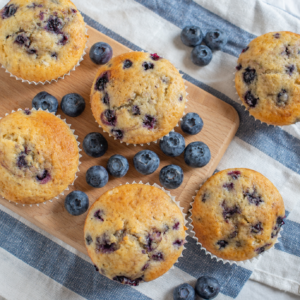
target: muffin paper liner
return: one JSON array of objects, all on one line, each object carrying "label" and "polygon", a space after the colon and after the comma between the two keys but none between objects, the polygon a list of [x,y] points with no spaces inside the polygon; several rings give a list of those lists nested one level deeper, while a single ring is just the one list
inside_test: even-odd
[{"label": "muffin paper liner", "polygon": [[[135,144],[123,142],[122,140],[119,140],[120,143],[126,143],[127,146],[132,145],[135,147],[138,145],[139,146],[144,146],[145,144],[149,145],[152,143],[157,144],[158,141],[163,139],[164,137],[164,136],[154,141],[148,142],[149,143]],[[116,140],[118,139],[116,138],[109,133],[108,131],[104,130],[102,126],[95,120],[95,121],[98,125],[99,128],[102,128],[103,132],[104,132],[108,133],[109,137],[114,137],[115,141]],[[170,132],[174,132],[174,128],[179,127],[179,121],[182,121],[182,117],[185,116],[186,114],[184,111],[183,112],[182,116],[178,122],[175,126]],[[131,50],[127,52],[143,52],[148,53],[148,51],[142,51],[144,50],[139,51],[135,51]],[[188,102],[187,95],[188,97],[188,93],[186,92],[186,97],[185,110],[187,107],[186,103]],[[182,78],[183,74],[181,74],[179,69],[176,67],[175,67],[178,71]],[[185,90],[187,90],[188,87],[185,84]],[[187,81],[183,79],[184,84]],[[165,135],[165,136],[169,136],[169,133]]]},{"label": "muffin paper liner", "polygon": [[[54,115],[56,117],[63,121],[70,129],[74,136],[76,140],[78,148],[79,154],[78,165],[77,170],[75,174],[75,177],[72,183],[70,184],[68,186],[65,190],[53,198],[49,200],[46,200],[46,201],[34,204],[28,204],[18,203],[7,199],[2,196],[0,196],[1,197],[7,201],[16,205],[23,206],[23,207],[28,206],[32,207],[33,206],[38,206],[38,208],[41,204],[45,204],[48,202],[53,202],[54,199],[58,199],[60,195],[64,195],[65,192],[69,190],[69,186],[71,185],[72,187],[74,184],[76,179],[78,178],[77,174],[80,172],[79,167],[81,165],[80,158],[83,156],[79,153],[83,150],[79,147],[80,143],[77,139],[78,139],[78,136],[73,133],[75,133],[75,129],[71,129],[71,124],[66,123],[66,119],[62,119],[60,115],[55,115],[55,113],[54,112],[50,112],[47,110],[43,110],[40,108],[37,110],[34,108],[33,108],[29,110],[31,111],[44,111]],[[20,108],[16,110],[18,111],[22,111],[24,110]],[[14,110],[13,109],[11,113],[14,113],[16,111]],[[6,113],[5,116],[8,116],[10,113]],[[0,121],[2,118],[3,117],[0,117]]]},{"label": "muffin paper liner", "polygon": [[[277,125],[269,124],[267,123],[255,118],[252,114],[251,116],[249,109],[246,108],[248,107],[246,107],[236,91],[235,93],[236,94],[238,98],[237,99],[241,102],[240,105],[245,108],[243,109],[248,112],[249,116],[254,118],[255,121],[259,121],[262,124],[266,124],[268,126],[275,126]],[[234,72],[233,74],[235,77],[236,73],[236,72]],[[235,90],[236,90],[235,84],[234,86],[233,86]],[[235,79],[233,79],[233,82],[235,82]]]},{"label": "muffin paper liner", "polygon": [[[85,55],[86,55],[86,51],[88,47],[88,36],[87,39],[86,44],[81,57],[73,68],[67,73],[55,79],[49,80],[43,81],[45,82],[40,81],[38,82],[26,80],[19,77],[18,77],[10,72],[1,64],[1,68],[5,69],[5,72],[10,74],[10,77],[14,77],[17,80],[21,80],[23,84],[25,82],[29,84],[40,85],[38,84],[45,85],[46,83],[50,84],[53,82],[58,82],[59,79],[64,79],[65,77],[70,75],[73,70],[74,72],[76,68],[80,66],[80,64],[83,60]],[[84,22],[86,35],[88,30],[86,22],[85,24]]]},{"label": "muffin paper liner", "polygon": [[204,250],[206,255],[210,255],[211,259],[216,259],[217,262],[221,261],[224,264],[229,263],[230,265],[234,265],[234,264],[238,266],[244,267],[246,263],[250,263],[252,264],[258,262],[259,259],[268,252],[273,250],[275,245],[279,243],[279,239],[281,236],[281,232],[283,229],[283,227],[281,227],[277,237],[276,241],[271,248],[265,251],[253,258],[242,261],[236,261],[223,259],[213,254],[204,247],[203,246],[198,240],[195,233],[193,224],[192,223],[192,213],[193,205],[195,201],[195,198],[197,194],[201,187],[205,182],[203,182],[203,183],[199,185],[199,189],[195,191],[195,196],[192,197],[193,201],[191,202],[191,206],[189,210],[188,219],[188,226],[190,230],[190,236],[196,240],[196,244],[200,246],[200,250]]}]

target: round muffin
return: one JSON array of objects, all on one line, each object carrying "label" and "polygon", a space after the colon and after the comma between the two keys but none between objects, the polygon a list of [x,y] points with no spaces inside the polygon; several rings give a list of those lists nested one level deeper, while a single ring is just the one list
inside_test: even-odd
[{"label": "round muffin", "polygon": [[85,24],[81,15],[72,2],[68,0],[37,0],[33,1],[27,0],[11,0],[0,12],[0,62],[10,73],[24,80],[39,82],[51,81],[65,75],[76,66],[83,55],[87,40]]},{"label": "round muffin", "polygon": [[89,211],[85,222],[84,231],[85,242],[88,254],[93,262],[97,271],[109,278],[124,284],[136,286],[142,281],[151,281],[167,272],[177,260],[182,253],[185,236],[184,218],[179,208],[169,195],[160,189],[149,185],[137,184],[128,184],[113,189],[103,194],[92,206]]},{"label": "round muffin", "polygon": [[91,105],[93,114],[96,120],[103,129],[121,141],[132,144],[140,144],[152,142],[166,135],[176,126],[183,114],[186,100],[186,93],[184,83],[179,72],[168,60],[164,59],[156,54],[152,54],[140,52],[129,52],[116,57],[100,68],[95,78],[91,92]]},{"label": "round muffin", "polygon": [[269,249],[275,244],[280,228],[284,224],[285,212],[283,200],[280,194],[274,185],[265,177],[261,174],[253,170],[240,168],[241,169],[228,169],[217,173],[207,180],[202,186],[196,195],[192,210],[192,224],[194,228],[195,234],[202,246],[210,252],[220,258],[235,261],[241,261],[250,259]]},{"label": "round muffin", "polygon": [[251,41],[249,45],[244,49],[239,58],[235,78],[236,89],[241,100],[245,106],[254,117],[268,124],[277,125],[289,125],[300,121],[300,78],[299,74],[300,66],[300,35],[292,32],[271,32],[258,37]]},{"label": "round muffin", "polygon": [[0,195],[9,200],[17,203],[26,204],[37,204],[49,200],[63,192],[75,179],[75,175],[78,169],[79,159],[79,151],[76,139],[66,123],[52,114],[44,111],[31,111],[27,109],[24,111],[18,111],[10,114],[0,120]]}]

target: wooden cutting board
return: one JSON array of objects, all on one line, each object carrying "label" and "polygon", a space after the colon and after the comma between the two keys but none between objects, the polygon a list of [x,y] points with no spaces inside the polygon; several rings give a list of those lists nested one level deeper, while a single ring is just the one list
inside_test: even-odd
[{"label": "wooden cutting board", "polygon": [[[187,212],[198,185],[212,175],[239,126],[239,118],[235,109],[231,106],[201,89],[186,81],[188,96],[186,112],[197,112],[202,118],[204,122],[203,130],[195,136],[189,136],[182,133],[180,127],[174,128],[185,137],[186,145],[194,141],[203,141],[209,146],[212,157],[210,163],[203,168],[192,169],[186,165],[182,156],[171,158],[163,154],[158,144],[151,143],[151,145],[137,146],[122,144],[110,137],[99,128],[92,115],[89,100],[89,96],[93,80],[99,66],[92,63],[87,54],[79,67],[63,80],[60,80],[56,83],[36,86],[27,84],[10,77],[4,69],[0,69],[1,100],[0,105],[0,118],[13,110],[31,108],[31,101],[36,94],[45,90],[56,97],[60,101],[65,94],[72,93],[79,93],[86,99],[86,108],[82,115],[76,118],[66,117],[59,108],[58,113],[74,128],[80,144],[88,133],[98,131],[104,134],[108,142],[109,146],[107,153],[102,158],[91,158],[82,151],[80,170],[78,177],[70,191],[75,189],[83,191],[89,195],[90,206],[103,193],[112,188],[127,182],[140,181],[159,184],[159,172],[161,168],[169,164],[177,164],[184,170],[184,180],[181,186],[171,192],[181,204]],[[0,203],[39,227],[74,247],[81,252],[86,253],[83,236],[83,227],[86,214],[75,217],[68,214],[64,207],[65,196],[60,196],[60,198],[34,207],[16,205],[5,200],[0,200]],[[107,185],[99,189],[92,188],[86,183],[85,176],[87,169],[94,165],[101,165],[105,167],[109,158],[114,154],[120,154],[126,157],[130,164],[130,168],[126,176],[118,179],[111,177]],[[136,153],[143,149],[150,149],[157,153],[161,160],[159,168],[156,172],[148,176],[143,176],[134,169],[133,158]],[[88,44],[89,48],[96,42],[103,41],[111,45],[115,56],[129,51],[129,49],[103,34],[88,26],[89,40]]]}]

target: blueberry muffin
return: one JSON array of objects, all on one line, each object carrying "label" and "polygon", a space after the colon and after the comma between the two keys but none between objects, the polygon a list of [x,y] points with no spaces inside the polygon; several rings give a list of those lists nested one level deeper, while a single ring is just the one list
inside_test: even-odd
[{"label": "blueberry muffin", "polygon": [[292,32],[273,32],[265,34],[254,39],[242,52],[238,60],[237,71],[235,77],[235,83],[238,94],[241,100],[245,106],[254,117],[268,124],[277,125],[289,125],[294,123],[300,121],[300,78],[299,74],[300,66],[300,35]]},{"label": "blueberry muffin", "polygon": [[49,200],[63,192],[75,179],[75,175],[78,169],[79,159],[79,151],[76,139],[66,123],[52,114],[44,111],[31,111],[26,109],[25,111],[18,111],[10,114],[0,120],[0,195],[11,201],[22,204],[37,204]]},{"label": "blueberry muffin", "polygon": [[68,0],[11,0],[0,12],[0,63],[12,74],[24,80],[39,82],[51,81],[63,76],[75,67],[83,55],[87,40],[85,24],[81,15],[72,2]]},{"label": "blueberry muffin", "polygon": [[116,57],[99,69],[94,81],[91,92],[91,105],[93,114],[96,120],[103,129],[121,141],[132,144],[141,144],[155,141],[169,133],[176,125],[182,116],[184,111],[186,99],[186,93],[184,83],[179,72],[168,60],[164,59],[156,54],[152,54],[140,52],[129,52]]},{"label": "blueberry muffin", "polygon": [[179,208],[167,194],[159,188],[148,185],[138,184],[128,184],[113,189],[103,194],[92,206],[89,211],[85,222],[84,231],[85,242],[88,254],[93,262],[97,271],[109,278],[124,284],[136,286],[142,281],[151,281],[167,272],[177,260],[182,253],[185,236],[184,218]]},{"label": "blueberry muffin", "polygon": [[228,169],[217,173],[207,180],[202,186],[196,195],[192,210],[192,224],[194,228],[195,234],[202,246],[210,252],[220,258],[235,261],[241,261],[250,259],[269,249],[275,244],[280,228],[284,224],[285,212],[283,200],[280,194],[274,185],[266,178],[261,174],[253,170],[240,168],[242,169]]}]

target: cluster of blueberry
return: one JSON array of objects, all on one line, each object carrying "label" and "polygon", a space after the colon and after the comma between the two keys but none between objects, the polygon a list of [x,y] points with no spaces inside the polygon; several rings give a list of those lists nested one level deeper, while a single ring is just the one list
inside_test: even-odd
[{"label": "cluster of blueberry", "polygon": [[[198,26],[186,26],[181,33],[181,40],[185,45],[190,47],[194,47],[191,54],[191,59],[193,63],[199,66],[204,66],[210,63],[212,59],[212,51],[224,49],[222,48],[227,44],[228,38],[226,34],[222,31],[218,29],[211,31],[207,32],[205,36],[203,34],[201,30]],[[203,41],[206,45],[201,44]]]},{"label": "cluster of blueberry", "polygon": [[[192,142],[186,147],[184,137],[179,133],[170,131],[169,135],[164,137],[160,142],[160,147],[164,154],[173,157],[180,156],[184,151],[184,160],[187,165],[195,168],[204,167],[211,160],[211,154],[207,145],[202,142]],[[86,173],[86,180],[89,185],[95,188],[100,188],[105,186],[109,179],[109,175],[117,178],[125,176],[129,169],[129,164],[127,159],[121,155],[117,154],[112,156],[108,161],[106,169],[102,166],[92,166]],[[158,169],[160,162],[158,155],[150,150],[142,150],[135,155],[133,161],[135,169],[140,173],[144,175],[150,175]],[[108,148],[108,143],[101,133],[93,132],[84,137],[83,148],[87,155],[96,158],[103,156],[106,152]],[[184,175],[181,167],[172,164],[162,168],[159,175],[160,182],[165,188],[172,189],[176,189],[182,184]],[[61,108],[64,113],[71,117],[77,117],[85,110],[85,100],[78,94],[73,93],[63,96],[61,103]],[[79,215],[85,212],[88,207],[88,199],[86,194],[79,191],[70,193],[66,198],[65,203],[66,210],[73,215]],[[100,65],[107,63],[112,58],[112,48],[106,43],[100,42],[93,45],[90,51],[90,57],[93,62]],[[36,109],[46,110],[56,113],[58,108],[58,102],[55,97],[44,91],[36,95],[32,101],[32,106]],[[182,131],[187,134],[194,135],[200,132],[203,127],[203,122],[199,115],[195,113],[189,113],[183,117],[181,124]]]},{"label": "cluster of blueberry", "polygon": [[[71,117],[76,117],[78,116],[84,111],[85,107],[85,102],[84,98],[80,95],[75,93],[71,93],[66,95],[62,98],[61,104],[61,108],[63,112],[67,115]],[[38,110],[38,109],[47,110],[50,112],[56,113],[58,109],[58,100],[52,95],[44,91],[39,93],[33,98],[32,103],[32,107]]]},{"label": "cluster of blueberry", "polygon": [[186,283],[181,285],[174,289],[173,294],[173,299],[176,300],[195,300],[195,294],[199,295],[201,298],[206,299],[208,300],[213,299],[219,294],[220,290],[220,286],[218,280],[212,277],[207,276],[203,276],[199,278],[198,279],[196,283],[195,289],[190,285]]},{"label": "cluster of blueberry", "polygon": [[[180,156],[184,151],[184,159],[187,165],[194,167],[203,167],[210,161],[211,155],[208,146],[202,142],[194,142],[185,147],[185,140],[183,136],[176,132],[170,132],[170,135],[164,137],[160,142],[160,147],[164,154],[173,157]],[[89,168],[86,174],[86,182],[91,186],[95,188],[100,188],[105,186],[109,179],[109,175],[118,178],[125,176],[129,169],[129,164],[127,159],[123,155],[116,154],[109,158],[106,168],[98,165]],[[155,172],[158,168],[160,164],[160,160],[157,154],[150,150],[142,150],[135,155],[133,159],[133,163],[136,170],[143,175],[149,175]],[[97,132],[91,132],[83,139],[83,148],[86,154],[92,157],[97,158],[103,156],[106,152],[108,148],[108,144],[103,135]],[[160,184],[169,189],[176,189],[183,183],[183,171],[181,167],[172,164],[162,168],[159,175]],[[182,130],[186,133],[193,134],[200,132],[203,126],[203,122],[197,113],[189,113],[183,119],[181,125]],[[85,200],[87,195],[82,195],[84,205],[78,201],[80,200],[78,190],[74,198],[71,192],[66,199],[66,208],[72,214],[78,215],[79,212],[84,213],[86,210]]]}]

